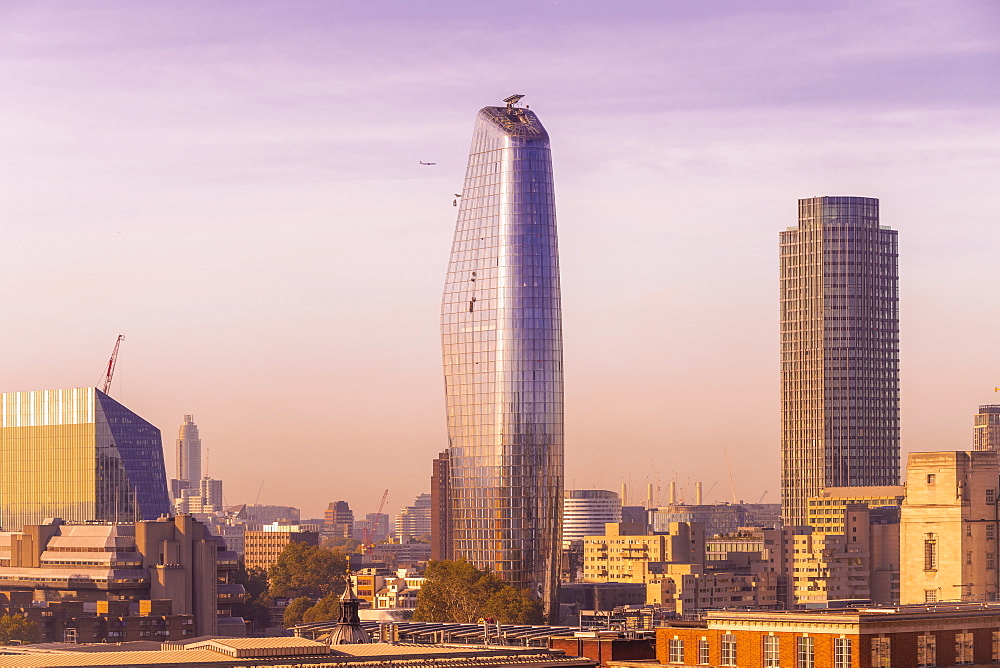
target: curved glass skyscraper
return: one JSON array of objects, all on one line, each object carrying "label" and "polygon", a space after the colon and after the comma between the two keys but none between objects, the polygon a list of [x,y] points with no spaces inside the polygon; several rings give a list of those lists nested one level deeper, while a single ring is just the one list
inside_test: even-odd
[{"label": "curved glass skyscraper", "polygon": [[547,610],[553,607],[557,578],[563,479],[563,392],[560,293],[555,211],[549,137],[534,112],[514,106],[519,96],[511,97],[507,107],[487,107],[478,112],[453,243],[442,306],[443,355],[449,435],[449,475],[450,557],[467,559],[480,567],[487,567],[517,587],[528,588],[541,599]]}]

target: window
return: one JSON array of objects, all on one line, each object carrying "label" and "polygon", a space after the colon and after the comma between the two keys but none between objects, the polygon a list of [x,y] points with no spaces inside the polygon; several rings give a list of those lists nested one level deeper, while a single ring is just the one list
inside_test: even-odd
[{"label": "window", "polygon": [[779,637],[770,635],[763,638],[763,646],[764,668],[780,668],[780,660]]},{"label": "window", "polygon": [[872,668],[892,668],[890,663],[891,657],[891,648],[890,639],[886,637],[873,637],[871,640],[871,664]]},{"label": "window", "polygon": [[967,551],[966,554],[966,564],[970,566],[973,562],[973,552],[971,551]]},{"label": "window", "polygon": [[676,638],[668,640],[668,655],[670,663],[684,663],[684,644],[682,639]]},{"label": "window", "polygon": [[929,571],[936,570],[937,566],[937,549],[936,534],[927,534],[924,543],[924,570]]},{"label": "window", "polygon": [[986,552],[986,566],[987,570],[996,570],[996,553],[992,552]]},{"label": "window", "polygon": [[995,662],[1000,661],[1000,631],[992,631],[992,660]]},{"label": "window", "polygon": [[986,524],[986,540],[990,541],[994,541],[996,538],[996,526],[993,524]]},{"label": "window", "polygon": [[814,638],[810,637],[798,637],[796,640],[796,653],[797,657],[796,664],[797,668],[815,668],[815,659]]},{"label": "window", "polygon": [[938,589],[928,589],[924,591],[924,597],[925,603],[934,603],[938,601]]},{"label": "window", "polygon": [[926,480],[927,484],[935,484],[936,478],[936,474],[927,474],[926,476]]},{"label": "window", "polygon": [[986,489],[986,503],[990,505],[994,505],[996,501],[996,489]]},{"label": "window", "polygon": [[926,635],[919,635],[917,639],[917,667],[922,668],[936,666],[936,636],[928,634]]},{"label": "window", "polygon": [[698,647],[698,665],[710,665],[710,647],[708,639],[703,637],[699,640]]},{"label": "window", "polygon": [[969,664],[973,663],[973,653],[974,648],[973,641],[973,633],[956,633],[955,642],[955,648],[956,664]]},{"label": "window", "polygon": [[736,640],[734,634],[723,634],[721,637],[721,643],[720,647],[721,653],[721,666],[736,666]]},{"label": "window", "polygon": [[852,668],[852,641],[848,638],[836,638],[834,641],[834,668]]}]

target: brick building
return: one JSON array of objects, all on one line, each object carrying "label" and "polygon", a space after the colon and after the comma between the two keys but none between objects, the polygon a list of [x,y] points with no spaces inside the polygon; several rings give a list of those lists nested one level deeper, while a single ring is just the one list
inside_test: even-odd
[{"label": "brick building", "polygon": [[657,629],[656,654],[659,663],[668,666],[730,666],[772,668],[895,668],[925,666],[949,666],[965,664],[996,666],[1000,661],[1000,604],[955,604],[946,606],[910,606],[793,612],[709,612],[701,622],[671,622],[669,627]]}]

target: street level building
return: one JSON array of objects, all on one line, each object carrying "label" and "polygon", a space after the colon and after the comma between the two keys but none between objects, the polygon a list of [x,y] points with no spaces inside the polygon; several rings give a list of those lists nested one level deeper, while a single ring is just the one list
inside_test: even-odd
[{"label": "street level building", "polygon": [[1000,405],[981,405],[974,420],[973,449],[977,451],[989,451],[1000,452]]},{"label": "street level building", "polygon": [[548,135],[534,111],[516,106],[522,95],[508,97],[506,107],[485,107],[477,116],[442,301],[442,338],[449,444],[449,477],[451,548],[454,557],[463,558],[504,578],[516,587],[529,589],[539,598],[550,617],[554,612],[558,576],[563,484],[563,367],[559,270],[551,157]]},{"label": "street level building", "polygon": [[989,451],[972,451],[909,453],[906,474],[906,497],[901,512],[901,549],[902,571],[901,602],[906,603],[932,603],[940,601],[997,601],[1000,590],[1000,570],[998,564],[1000,521],[998,514],[998,488],[1000,484],[1000,454]]},{"label": "street level building", "polygon": [[876,486],[899,484],[899,346],[896,232],[879,225],[879,200],[860,197],[816,197],[799,200],[799,225],[780,233],[782,513],[785,526],[799,526],[807,524],[807,501],[825,487]]},{"label": "street level building", "polygon": [[662,665],[675,667],[712,666],[823,668],[891,668],[969,665],[996,666],[1000,661],[1000,606],[993,604],[957,604],[944,606],[911,606],[792,612],[710,612],[699,622],[669,622],[666,627],[657,629],[657,660]]},{"label": "street level building", "polygon": [[170,512],[160,432],[156,427],[95,387],[4,393],[0,398],[0,530],[17,531],[24,526],[42,523],[46,518],[59,517],[67,521],[133,522],[139,519],[153,519]]}]

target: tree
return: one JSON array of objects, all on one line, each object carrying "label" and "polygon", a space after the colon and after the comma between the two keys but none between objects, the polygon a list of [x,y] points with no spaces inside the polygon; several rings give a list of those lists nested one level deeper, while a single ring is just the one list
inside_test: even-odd
[{"label": "tree", "polygon": [[332,592],[339,593],[343,591],[344,583],[343,579],[346,569],[346,554],[341,551],[314,546],[303,543],[293,542],[286,546],[273,567],[269,570],[270,594],[277,597],[296,593],[318,599]]},{"label": "tree", "polygon": [[307,597],[300,597],[291,601],[285,609],[283,616],[283,624],[287,629],[302,623],[304,613],[314,606],[314,601]]},{"label": "tree", "polygon": [[267,573],[261,569],[247,569],[241,560],[239,567],[233,572],[232,583],[244,585],[245,592],[243,600],[233,606],[233,614],[251,622],[255,632],[261,632],[270,625],[270,613],[271,599],[268,593],[268,582]]},{"label": "tree", "polygon": [[0,644],[8,644],[12,641],[19,641],[22,643],[33,643],[38,642],[40,635],[38,625],[34,622],[22,616],[5,614],[0,617]]},{"label": "tree", "polygon": [[339,618],[340,612],[340,606],[337,594],[330,593],[305,612],[302,618],[303,623],[335,620]]},{"label": "tree", "polygon": [[486,618],[491,618],[503,623],[514,623],[529,624],[542,622],[542,612],[540,604],[525,591],[516,589],[497,576],[481,570],[464,560],[442,560],[429,562],[425,574],[426,580],[418,594],[413,620],[420,621],[473,623]]}]

